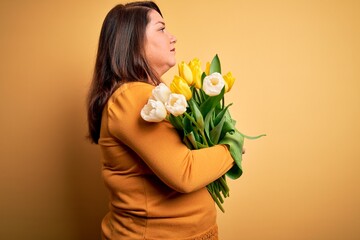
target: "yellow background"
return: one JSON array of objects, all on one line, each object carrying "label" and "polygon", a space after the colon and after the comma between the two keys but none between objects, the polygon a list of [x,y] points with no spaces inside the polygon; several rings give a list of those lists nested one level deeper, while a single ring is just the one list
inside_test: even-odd
[{"label": "yellow background", "polygon": [[[240,130],[249,135],[267,133],[267,137],[245,143],[244,175],[238,180],[230,182],[231,197],[225,201],[226,214],[219,213],[220,237],[225,240],[302,239],[330,240],[360,239],[360,14],[360,1],[354,0],[308,0],[233,0],[211,1],[184,0],[180,1],[158,0],[169,30],[177,36],[177,61],[188,61],[198,56],[204,64],[218,52],[225,72],[232,71],[237,79],[232,91],[227,96],[227,101],[234,103],[231,110]],[[0,4],[0,168],[0,239],[99,239],[101,219],[107,208],[107,194],[101,179],[98,148],[85,140],[86,128],[85,99],[92,73],[100,26],[106,14],[118,1],[103,0],[71,1],[18,1],[2,0]],[[170,83],[175,67],[165,77],[165,81]]]}]

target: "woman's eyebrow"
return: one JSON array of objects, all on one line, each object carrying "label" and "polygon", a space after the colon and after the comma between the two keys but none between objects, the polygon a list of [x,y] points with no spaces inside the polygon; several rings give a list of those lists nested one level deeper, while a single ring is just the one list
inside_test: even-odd
[{"label": "woman's eyebrow", "polygon": [[161,21],[159,21],[154,24],[161,24],[165,26],[165,22]]}]

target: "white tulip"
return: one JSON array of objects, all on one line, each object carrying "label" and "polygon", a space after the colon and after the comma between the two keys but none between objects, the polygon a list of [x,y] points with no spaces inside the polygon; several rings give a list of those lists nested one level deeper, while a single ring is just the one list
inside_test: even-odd
[{"label": "white tulip", "polygon": [[184,95],[180,94],[173,93],[171,94],[170,94],[168,102],[165,105],[166,108],[172,115],[177,116],[181,115],[185,112],[188,105],[186,99]]},{"label": "white tulip", "polygon": [[170,89],[164,83],[160,83],[159,85],[155,87],[152,91],[152,94],[154,98],[155,99],[159,101],[160,101],[165,104],[168,100],[171,93]]},{"label": "white tulip", "polygon": [[146,121],[151,122],[159,122],[163,121],[166,117],[167,113],[166,109],[164,105],[161,101],[158,101],[153,99],[149,99],[147,103],[143,108],[140,113],[142,118]]},{"label": "white tulip", "polygon": [[225,85],[225,82],[222,75],[219,73],[216,72],[211,74],[210,75],[205,77],[203,81],[203,89],[206,94],[210,96],[215,96],[220,94],[221,92],[221,91]]}]

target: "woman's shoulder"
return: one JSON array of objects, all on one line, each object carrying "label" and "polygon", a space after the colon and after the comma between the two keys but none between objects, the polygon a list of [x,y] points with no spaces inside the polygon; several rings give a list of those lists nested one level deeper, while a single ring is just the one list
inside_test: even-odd
[{"label": "woman's shoulder", "polygon": [[139,94],[145,92],[151,92],[154,87],[152,84],[144,82],[141,82],[137,81],[139,82],[129,82],[121,84],[114,92],[111,97],[116,97],[123,94]]},{"label": "woman's shoulder", "polygon": [[140,116],[140,112],[151,96],[154,86],[148,83],[144,82],[127,82],[119,86],[111,96],[108,101],[105,108],[110,116],[113,114],[120,116],[121,114],[124,118],[127,114],[127,118],[134,114]]},{"label": "woman's shoulder", "polygon": [[109,100],[109,103],[111,103],[122,97],[129,97],[137,99],[147,98],[150,96],[154,86],[148,83],[144,82],[129,82],[121,84],[117,89],[116,89],[112,95]]}]

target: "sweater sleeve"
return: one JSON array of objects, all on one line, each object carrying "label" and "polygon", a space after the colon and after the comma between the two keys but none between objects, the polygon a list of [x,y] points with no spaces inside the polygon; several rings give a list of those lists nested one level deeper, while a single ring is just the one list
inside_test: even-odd
[{"label": "sweater sleeve", "polygon": [[161,180],[170,187],[177,191],[185,193],[195,191],[205,186],[218,178],[228,171],[234,164],[233,160],[226,146],[220,145],[198,150],[190,150],[182,142],[178,134],[171,124],[165,121],[158,123],[147,122],[141,118],[140,112],[150,96],[153,88],[150,84],[140,83],[133,83],[117,92],[111,98],[107,108],[108,114],[108,128],[113,137],[124,143],[137,153],[138,155]]}]

